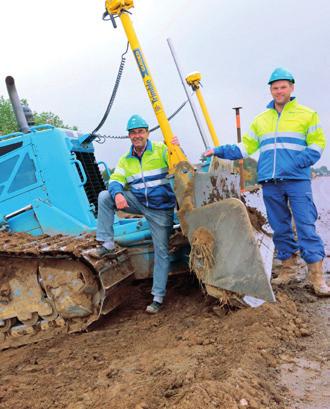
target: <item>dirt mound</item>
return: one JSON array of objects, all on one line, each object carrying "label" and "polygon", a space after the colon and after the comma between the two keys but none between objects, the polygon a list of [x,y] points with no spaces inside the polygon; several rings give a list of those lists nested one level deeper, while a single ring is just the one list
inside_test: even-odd
[{"label": "dirt mound", "polygon": [[296,293],[277,292],[277,304],[265,304],[257,309],[243,309],[228,313],[212,299],[203,296],[196,282],[190,277],[170,280],[168,301],[160,315],[148,316],[143,311],[149,296],[149,282],[136,284],[133,297],[115,313],[107,317],[95,326],[91,332],[73,335],[1,352],[0,385],[0,408],[31,409],[59,408],[64,409],[102,408],[121,409],[192,408],[196,409],[221,408],[230,409],[253,408],[286,408],[283,393],[276,381],[279,375],[278,365],[283,359],[283,354],[296,349],[299,338],[310,334],[310,330],[302,317],[301,307],[306,301],[299,288]]}]

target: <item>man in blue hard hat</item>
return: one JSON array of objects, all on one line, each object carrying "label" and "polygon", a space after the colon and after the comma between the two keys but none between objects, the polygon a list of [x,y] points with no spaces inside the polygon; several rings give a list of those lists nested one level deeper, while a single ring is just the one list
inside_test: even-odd
[{"label": "man in blue hard hat", "polygon": [[[320,296],[330,296],[330,288],[326,283],[323,271],[323,261],[325,254],[323,242],[316,232],[315,224],[317,217],[317,211],[313,202],[311,186],[311,171],[310,167],[318,161],[326,145],[326,139],[321,127],[318,114],[313,110],[299,104],[295,97],[291,96],[294,90],[294,77],[289,71],[283,68],[276,68],[272,73],[268,82],[273,99],[267,106],[267,110],[258,115],[252,123],[249,130],[242,138],[242,143],[235,145],[224,145],[205,151],[204,156],[216,155],[221,158],[233,160],[243,158],[259,150],[260,154],[258,162],[258,181],[262,186],[265,205],[269,222],[274,232],[273,239],[277,252],[277,256],[282,262],[281,269],[277,278],[273,280],[273,284],[284,284],[296,279],[296,260],[298,251],[307,264],[309,273],[308,278],[313,287],[315,293]],[[295,240],[292,225],[292,214],[295,221],[298,241]]]},{"label": "man in blue hard hat", "polygon": [[[149,125],[140,115],[132,115],[128,121],[127,129],[131,144],[129,151],[120,158],[114,172],[111,176],[108,191],[103,191],[99,194],[98,203],[98,220],[96,238],[102,245],[89,253],[94,257],[99,258],[116,253],[113,225],[114,221],[114,214],[116,210],[123,210],[130,213],[144,215],[149,224],[154,247],[154,261],[152,295],[154,301],[145,309],[149,313],[157,313],[160,309],[165,296],[169,267],[168,241],[173,228],[174,208],[176,204],[176,199],[168,178],[168,154],[166,145],[162,142],[150,142],[149,137]],[[172,143],[178,145],[178,141],[175,136]]]}]

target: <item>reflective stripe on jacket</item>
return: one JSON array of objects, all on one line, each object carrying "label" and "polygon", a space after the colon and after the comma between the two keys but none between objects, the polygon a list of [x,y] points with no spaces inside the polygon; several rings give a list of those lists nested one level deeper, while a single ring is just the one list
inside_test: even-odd
[{"label": "reflective stripe on jacket", "polygon": [[319,122],[319,117],[317,113],[309,108],[298,104],[294,97],[284,107],[280,115],[275,109],[273,100],[267,107],[267,110],[256,117],[250,127],[250,130],[242,137],[242,143],[238,145],[243,157],[250,155],[260,149],[260,155],[258,163],[258,181],[260,182],[272,179],[296,179],[303,180],[310,179],[310,167],[318,161],[326,145],[326,139]]},{"label": "reflective stripe on jacket", "polygon": [[244,158],[260,149],[260,154],[258,162],[258,181],[260,182],[272,179],[301,180],[305,180],[310,179],[311,174],[310,167],[318,161],[326,145],[326,139],[319,122],[319,118],[317,113],[309,108],[298,104],[293,97],[285,106],[280,116],[275,109],[273,100],[268,106],[269,109],[257,116],[251,125],[249,131],[242,138],[243,142],[237,145],[222,145],[214,149],[214,154],[222,158],[232,160]]},{"label": "reflective stripe on jacket", "polygon": [[130,190],[144,206],[155,209],[170,209],[174,207],[176,202],[175,196],[167,177],[168,173],[168,154],[166,145],[161,142],[152,142],[148,140],[146,148],[141,158],[133,155],[133,145],[129,152],[121,157],[114,172],[110,177],[109,190],[113,198],[116,194],[122,192],[126,187]]}]

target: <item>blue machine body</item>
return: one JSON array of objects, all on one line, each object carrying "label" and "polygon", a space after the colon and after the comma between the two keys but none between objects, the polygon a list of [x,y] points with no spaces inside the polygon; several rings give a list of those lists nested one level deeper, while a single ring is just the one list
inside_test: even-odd
[{"label": "blue machine body", "polygon": [[[99,192],[106,189],[101,173],[95,159],[93,146],[92,142],[80,142],[85,139],[80,133],[71,130],[56,128],[50,125],[31,127],[31,132],[27,133],[18,132],[0,137],[0,219],[9,226],[9,231],[24,232],[34,235],[47,234],[51,235],[58,234],[78,235],[85,232],[91,232],[96,230],[97,200]],[[150,240],[150,232],[148,224],[144,218],[121,219],[116,218],[115,227],[116,240],[123,245],[131,245],[142,240]]]}]

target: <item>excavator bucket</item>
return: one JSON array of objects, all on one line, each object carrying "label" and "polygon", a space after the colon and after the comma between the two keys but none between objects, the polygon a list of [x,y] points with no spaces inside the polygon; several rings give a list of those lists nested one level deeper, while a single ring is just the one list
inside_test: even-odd
[{"label": "excavator bucket", "polygon": [[270,283],[270,278],[273,254],[273,244],[270,236],[260,228],[251,224],[247,208],[239,198],[239,182],[238,175],[232,174],[229,162],[215,158],[209,168],[208,172],[196,171],[186,162],[182,162],[176,167],[175,178],[175,192],[180,208],[178,214],[183,232],[188,238],[191,246],[190,267],[205,286],[208,293],[213,296],[217,294],[217,289],[222,289],[268,301],[276,301]]}]

